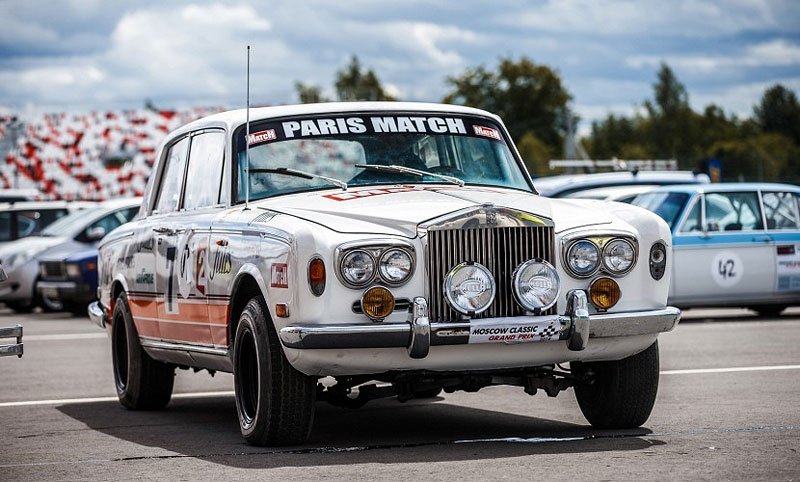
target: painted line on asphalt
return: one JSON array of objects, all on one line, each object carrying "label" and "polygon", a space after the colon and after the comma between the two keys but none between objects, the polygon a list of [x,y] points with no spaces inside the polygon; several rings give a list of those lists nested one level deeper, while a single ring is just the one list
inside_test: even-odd
[{"label": "painted line on asphalt", "polygon": [[[105,402],[114,402],[118,401],[118,397],[115,396],[111,397],[101,397],[85,398],[63,399],[41,400],[10,402],[0,402],[0,408],[7,407],[35,406],[46,405],[81,404]],[[199,398],[207,398],[227,396],[234,396],[234,391],[214,391],[210,392],[202,392],[180,393],[172,395],[172,399]]]},{"label": "painted line on asphalt", "polygon": [[800,365],[780,365],[778,366],[760,366],[742,367],[720,368],[695,369],[673,370],[660,371],[660,375],[676,375],[699,374],[728,373],[741,372],[760,371],[789,370],[800,369]]},{"label": "painted line on asphalt", "polygon": [[[701,374],[745,372],[754,371],[768,371],[800,369],[800,365],[780,365],[778,366],[763,366],[743,367],[721,368],[697,369],[673,370],[660,371],[660,375],[678,375]],[[117,401],[118,397],[96,397],[92,398],[57,399],[47,400],[40,400],[9,402],[0,402],[0,408],[11,407],[52,405],[98,403],[101,402],[110,402]],[[220,397],[225,396],[234,396],[234,391],[213,391],[211,392],[195,392],[174,394],[172,398],[179,399]]]},{"label": "painted line on asphalt", "polygon": [[75,340],[109,338],[106,332],[97,332],[95,333],[84,333],[62,334],[34,335],[23,335],[23,342],[38,341],[56,341]]}]

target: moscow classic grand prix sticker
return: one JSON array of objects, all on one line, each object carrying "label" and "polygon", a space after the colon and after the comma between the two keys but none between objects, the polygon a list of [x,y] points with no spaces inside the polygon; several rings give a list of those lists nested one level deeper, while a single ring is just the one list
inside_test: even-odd
[{"label": "moscow classic grand prix sticker", "polygon": [[743,279],[744,271],[744,267],[741,258],[735,253],[731,251],[722,251],[713,258],[711,265],[711,275],[716,284],[722,287],[731,287],[737,284]]}]

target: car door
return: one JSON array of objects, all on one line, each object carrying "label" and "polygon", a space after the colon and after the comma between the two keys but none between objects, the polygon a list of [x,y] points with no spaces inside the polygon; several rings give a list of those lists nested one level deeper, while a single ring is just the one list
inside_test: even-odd
[{"label": "car door", "polygon": [[774,270],[765,261],[770,259],[772,251],[770,234],[764,229],[758,191],[707,191],[698,195],[673,236],[673,281],[670,302],[680,306],[741,305],[750,300],[761,299],[772,292]]},{"label": "car door", "polygon": [[762,202],[767,229],[769,235],[772,255],[768,262],[774,269],[775,276],[773,285],[775,297],[788,297],[796,300],[800,299],[800,193],[785,191],[765,191],[761,193]]},{"label": "car door", "polygon": [[157,252],[159,267],[163,272],[161,279],[164,303],[160,304],[159,329],[163,341],[212,347],[213,343],[209,321],[207,288],[208,268],[208,246],[211,223],[219,210],[221,181],[223,165],[225,137],[223,130],[213,129],[194,132],[189,138],[188,159],[178,209],[166,216],[159,237],[162,243]]}]

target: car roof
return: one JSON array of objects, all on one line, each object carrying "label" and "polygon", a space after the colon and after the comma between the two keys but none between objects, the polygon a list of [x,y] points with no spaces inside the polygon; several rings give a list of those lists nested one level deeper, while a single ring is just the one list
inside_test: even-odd
[{"label": "car roof", "polygon": [[135,197],[133,198],[127,198],[108,200],[98,204],[101,206],[110,209],[122,208],[127,207],[140,206],[142,202],[143,197]]},{"label": "car roof", "polygon": [[[501,123],[500,118],[493,114],[479,109],[457,105],[415,102],[333,102],[310,104],[287,105],[251,108],[249,112],[250,122],[289,116],[315,115],[322,114],[340,114],[362,112],[423,112],[445,114],[462,114],[489,117]],[[176,133],[193,130],[207,126],[226,127],[230,130],[246,122],[247,118],[247,109],[238,109],[215,114],[202,118],[190,123],[175,131]]]},{"label": "car roof", "polygon": [[606,200],[633,195],[640,194],[660,187],[659,185],[651,184],[638,184],[634,185],[622,185],[594,188],[576,191],[569,194],[564,198],[593,199],[601,199]]},{"label": "car roof", "polygon": [[0,211],[15,211],[38,210],[58,209],[79,208],[87,208],[98,204],[90,201],[19,201],[21,202],[5,203],[0,203]]},{"label": "car roof", "polygon": [[710,179],[706,174],[689,171],[618,171],[613,172],[586,174],[572,174],[540,177],[533,180],[534,186],[539,193],[546,196],[562,196],[574,192],[587,189],[625,185],[633,185],[642,184],[651,185],[699,183],[709,183]]},{"label": "car roof", "polygon": [[687,193],[704,192],[726,192],[749,191],[761,190],[764,191],[787,191],[800,193],[800,186],[780,183],[754,182],[748,182],[742,183],[732,182],[730,183],[696,184],[661,186],[652,190],[651,192],[683,192]]}]

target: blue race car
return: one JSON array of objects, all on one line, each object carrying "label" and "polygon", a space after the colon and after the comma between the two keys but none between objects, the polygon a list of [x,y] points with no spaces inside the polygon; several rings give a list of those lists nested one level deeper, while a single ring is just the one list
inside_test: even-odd
[{"label": "blue race car", "polygon": [[63,258],[45,258],[39,260],[39,280],[37,284],[37,289],[42,300],[52,307],[60,306],[64,311],[68,311],[77,316],[87,316],[87,305],[96,299],[98,281],[97,270],[97,259],[98,251],[95,247],[70,254]]}]

